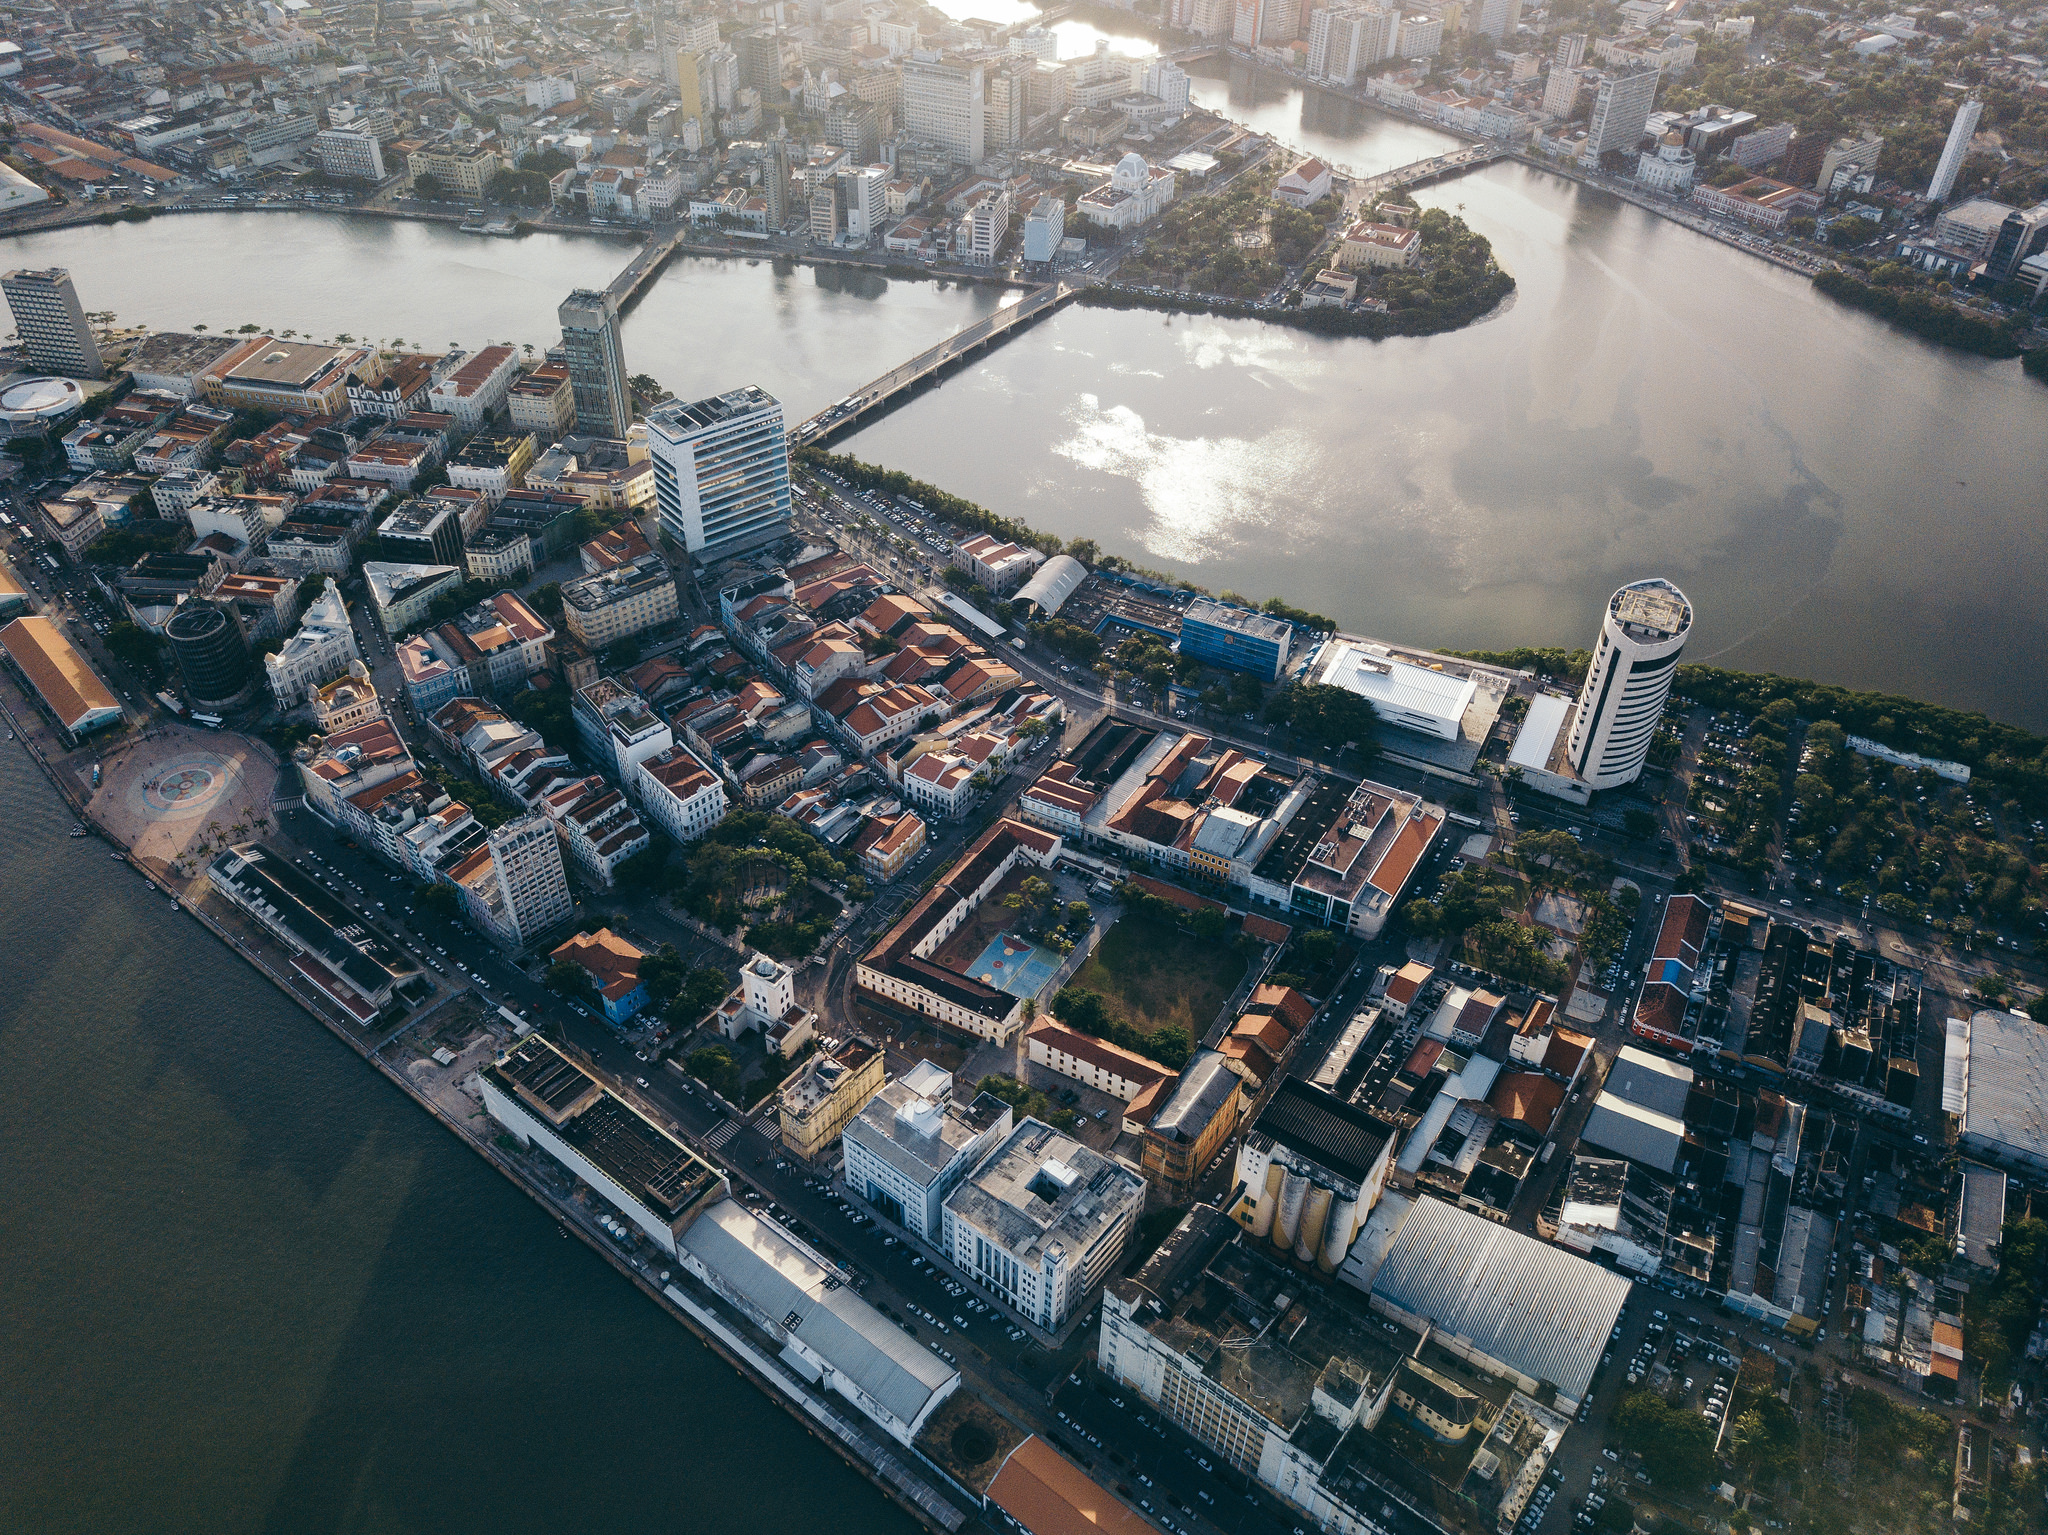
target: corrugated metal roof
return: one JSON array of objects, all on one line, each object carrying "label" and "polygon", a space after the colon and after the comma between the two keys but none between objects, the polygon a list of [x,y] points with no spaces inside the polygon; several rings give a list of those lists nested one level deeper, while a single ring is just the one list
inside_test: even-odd
[{"label": "corrugated metal roof", "polygon": [[1969,1022],[1967,1071],[1961,1133],[1995,1150],[2036,1160],[2048,1155],[2048,1069],[2048,1031],[2023,1016],[1987,1008],[1974,1014]]},{"label": "corrugated metal roof", "polygon": [[1690,1068],[1633,1046],[1626,1046],[1619,1053],[1604,1084],[1605,1093],[1673,1118],[1681,1117],[1695,1076]]},{"label": "corrugated metal roof", "polygon": [[787,1330],[903,1423],[914,1424],[932,1398],[944,1390],[957,1373],[910,1338],[769,1223],[754,1216],[736,1201],[724,1200],[707,1211],[684,1232],[678,1243],[766,1316],[782,1321]]},{"label": "corrugated metal roof", "polygon": [[1645,1166],[1668,1173],[1673,1169],[1685,1133],[1682,1120],[1604,1092],[1597,1100],[1581,1132],[1580,1141],[1624,1156]]},{"label": "corrugated metal roof", "polygon": [[1344,1279],[1408,1314],[1431,1318],[1439,1329],[1469,1341],[1478,1352],[1525,1376],[1553,1383],[1564,1396],[1583,1400],[1616,1318],[1631,1288],[1628,1280],[1597,1265],[1434,1198],[1388,1194],[1376,1210],[1342,1270]]}]

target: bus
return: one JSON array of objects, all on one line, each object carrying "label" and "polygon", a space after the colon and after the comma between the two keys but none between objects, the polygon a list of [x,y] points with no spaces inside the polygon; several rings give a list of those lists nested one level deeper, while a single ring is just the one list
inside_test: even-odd
[{"label": "bus", "polygon": [[183,715],[185,706],[168,690],[162,690],[155,695],[158,700],[175,715]]},{"label": "bus", "polygon": [[191,716],[193,722],[209,729],[220,729],[223,724],[223,717],[216,714],[195,712]]}]

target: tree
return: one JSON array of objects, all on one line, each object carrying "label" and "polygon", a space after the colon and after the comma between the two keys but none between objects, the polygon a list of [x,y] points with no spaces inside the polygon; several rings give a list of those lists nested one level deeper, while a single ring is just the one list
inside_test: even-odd
[{"label": "tree", "polygon": [[663,885],[669,847],[665,838],[652,837],[648,847],[626,859],[616,869],[615,878],[621,888],[635,894],[650,895]]},{"label": "tree", "polygon": [[664,942],[654,954],[649,955],[640,963],[639,976],[652,998],[658,1003],[665,1003],[680,994],[688,974],[688,968],[672,944]]},{"label": "tree", "polygon": [[416,888],[414,895],[415,909],[446,921],[454,921],[460,916],[461,906],[460,896],[452,885],[436,882]]},{"label": "tree", "polygon": [[2029,1000],[2025,1007],[2026,1014],[2036,1022],[2048,1024],[2048,992]]},{"label": "tree", "polygon": [[161,680],[163,675],[159,647],[151,635],[136,624],[124,620],[111,625],[105,641],[108,650],[135,670],[153,681]]},{"label": "tree", "polygon": [[714,1044],[697,1049],[688,1056],[685,1067],[688,1073],[728,1099],[734,1098],[739,1086],[739,1071],[730,1050],[724,1044]]},{"label": "tree", "polygon": [[1650,811],[1634,807],[1624,810],[1623,818],[1625,833],[1631,840],[1646,840],[1655,833],[1657,822],[1656,817]]},{"label": "tree", "polygon": [[1638,1389],[1627,1394],[1611,1419],[1616,1440],[1642,1457],[1644,1468],[1655,1482],[1678,1491],[1696,1491],[1714,1471],[1714,1431],[1698,1413],[1674,1406],[1656,1392]]},{"label": "tree", "polygon": [[440,201],[445,197],[445,189],[440,179],[432,173],[423,173],[413,178],[412,184],[414,195],[421,200]]},{"label": "tree", "polygon": [[581,966],[569,960],[557,960],[550,965],[545,975],[544,983],[548,989],[563,997],[586,1002],[594,995],[594,989],[589,973]]}]

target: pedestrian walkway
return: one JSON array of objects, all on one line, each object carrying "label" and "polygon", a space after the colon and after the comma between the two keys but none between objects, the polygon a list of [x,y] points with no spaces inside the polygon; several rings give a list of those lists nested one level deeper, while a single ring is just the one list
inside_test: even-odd
[{"label": "pedestrian walkway", "polygon": [[704,1145],[713,1151],[722,1149],[733,1139],[749,1126],[749,1121],[740,1119],[726,1118],[701,1138]]}]

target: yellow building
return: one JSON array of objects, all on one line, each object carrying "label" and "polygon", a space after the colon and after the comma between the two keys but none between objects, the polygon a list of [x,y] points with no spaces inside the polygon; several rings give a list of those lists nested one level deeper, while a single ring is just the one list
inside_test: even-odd
[{"label": "yellow building", "polygon": [[820,1051],[783,1085],[777,1099],[782,1142],[788,1150],[806,1161],[817,1161],[837,1141],[845,1125],[862,1111],[885,1084],[884,1053],[875,1043],[857,1034],[831,1051]]},{"label": "yellow building", "polygon": [[1419,252],[1420,232],[1391,225],[1361,221],[1350,226],[1346,231],[1335,264],[1341,271],[1412,267]]},{"label": "yellow building", "polygon": [[443,141],[415,150],[408,155],[408,172],[415,180],[424,175],[433,176],[449,196],[459,200],[480,201],[491,179],[507,166],[495,149],[480,145],[469,146]]}]

